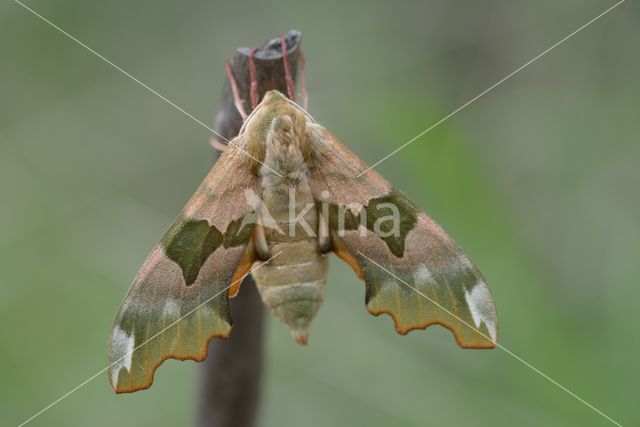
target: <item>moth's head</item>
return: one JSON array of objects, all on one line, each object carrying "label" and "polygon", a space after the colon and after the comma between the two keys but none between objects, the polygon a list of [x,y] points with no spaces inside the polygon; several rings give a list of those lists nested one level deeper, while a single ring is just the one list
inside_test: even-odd
[{"label": "moth's head", "polygon": [[286,96],[277,90],[270,90],[263,95],[262,104],[268,105],[285,104],[289,104],[290,102],[287,96]]},{"label": "moth's head", "polygon": [[256,161],[255,170],[264,175],[274,171],[283,176],[291,175],[293,177],[304,171],[311,160],[310,146],[309,141],[310,135],[307,129],[307,122],[311,118],[300,107],[275,89],[266,93],[262,101],[247,120],[245,127],[245,132],[249,153],[263,164]]}]

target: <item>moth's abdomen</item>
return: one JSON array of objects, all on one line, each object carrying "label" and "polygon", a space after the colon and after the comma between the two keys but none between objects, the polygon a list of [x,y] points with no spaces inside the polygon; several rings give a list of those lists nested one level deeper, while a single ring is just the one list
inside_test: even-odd
[{"label": "moth's abdomen", "polygon": [[263,301],[270,311],[286,325],[297,342],[303,345],[307,343],[308,328],[324,299],[325,282],[328,265],[326,257],[319,254],[317,243],[312,240],[282,243],[273,245],[272,250],[276,252],[282,251],[281,255],[252,272]]}]

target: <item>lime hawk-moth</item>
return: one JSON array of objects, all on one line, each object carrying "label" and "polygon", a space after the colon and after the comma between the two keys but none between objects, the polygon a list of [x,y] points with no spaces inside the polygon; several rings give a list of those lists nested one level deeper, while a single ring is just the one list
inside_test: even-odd
[{"label": "lime hawk-moth", "polygon": [[390,314],[400,335],[437,323],[451,330],[461,348],[494,348],[498,332],[496,312],[490,292],[481,274],[452,239],[436,223],[347,148],[308,113],[304,96],[304,108],[295,103],[295,87],[287,74],[289,98],[277,91],[267,92],[259,104],[252,90],[253,111],[247,117],[238,98],[235,104],[245,119],[239,134],[229,144],[175,222],[152,251],[138,273],[115,319],[109,343],[110,362],[109,379],[115,392],[130,392],[150,387],[156,369],[166,358],[204,360],[210,338],[230,336],[232,325],[228,301],[238,293],[240,280],[251,271],[266,306],[284,323],[298,343],[306,345],[309,325],[324,299],[328,252],[336,253],[366,284],[366,307],[373,315]]}]

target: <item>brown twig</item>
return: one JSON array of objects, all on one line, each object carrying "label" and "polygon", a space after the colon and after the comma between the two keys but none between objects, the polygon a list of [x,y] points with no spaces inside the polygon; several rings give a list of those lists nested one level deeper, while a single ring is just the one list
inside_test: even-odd
[{"label": "brown twig", "polygon": [[[233,321],[233,330],[228,340],[212,340],[209,347],[209,355],[200,370],[200,388],[196,426],[201,427],[249,427],[255,425],[260,397],[263,357],[263,334],[264,308],[253,279],[249,278],[242,283],[239,295],[231,301],[231,313]],[[267,90],[276,89],[287,95],[287,84],[280,38],[274,38],[254,52],[255,72],[259,100]],[[215,119],[215,129],[225,138],[230,140],[237,135],[242,124],[242,118],[236,107],[230,84],[227,79],[221,103]],[[238,93],[244,104],[244,111],[251,112],[249,54],[252,49],[240,48],[228,63],[237,83]],[[300,55],[300,32],[290,31],[285,36],[288,64],[295,83]]]}]

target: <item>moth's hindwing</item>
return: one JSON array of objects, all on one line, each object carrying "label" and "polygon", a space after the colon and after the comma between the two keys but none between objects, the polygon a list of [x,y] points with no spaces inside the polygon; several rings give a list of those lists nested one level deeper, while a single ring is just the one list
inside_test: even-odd
[{"label": "moth's hindwing", "polygon": [[366,281],[366,306],[373,315],[387,313],[393,318],[397,332],[404,334],[413,329],[423,329],[432,324],[439,324],[451,330],[460,346],[471,348],[495,348],[498,332],[497,315],[491,294],[481,274],[452,239],[429,217],[373,170],[359,176],[368,166],[321,126],[310,122],[308,126],[316,162],[310,169],[310,183],[314,197],[318,203],[327,205],[328,221],[332,231],[334,252],[353,267],[356,273]]},{"label": "moth's hindwing", "polygon": [[229,335],[232,323],[227,298],[235,291],[229,286],[248,271],[253,261],[245,249],[252,234],[254,221],[247,221],[248,216],[255,214],[245,200],[246,192],[259,192],[258,180],[248,171],[242,150],[228,149],[218,161],[187,205],[176,222],[155,247],[139,271],[115,319],[109,345],[110,362],[109,377],[112,386],[116,392],[129,392],[147,388],[151,385],[156,368],[167,358],[201,360],[206,357],[208,341],[214,337],[225,337]]}]

